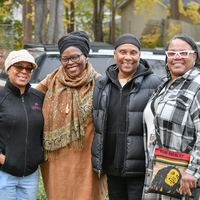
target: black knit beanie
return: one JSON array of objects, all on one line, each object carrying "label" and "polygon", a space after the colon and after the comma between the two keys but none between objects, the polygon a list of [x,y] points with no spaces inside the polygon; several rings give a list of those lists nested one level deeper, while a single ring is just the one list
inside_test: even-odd
[{"label": "black knit beanie", "polygon": [[117,38],[117,40],[115,42],[115,51],[120,45],[127,44],[131,44],[135,46],[140,50],[140,40],[139,42],[138,38],[131,34],[127,33],[125,34],[124,34]]},{"label": "black knit beanie", "polygon": [[84,31],[74,31],[72,32],[67,34],[60,38],[58,42],[58,50],[59,48],[60,55],[69,47],[73,46],[79,48],[83,54],[84,53],[87,57],[89,55],[90,49],[90,42],[88,34]]}]

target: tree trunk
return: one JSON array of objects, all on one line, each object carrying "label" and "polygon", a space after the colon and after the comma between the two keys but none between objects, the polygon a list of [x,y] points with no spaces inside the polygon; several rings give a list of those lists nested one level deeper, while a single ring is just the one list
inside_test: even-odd
[{"label": "tree trunk", "polygon": [[26,22],[25,18],[26,20],[26,5],[25,7],[26,3],[26,0],[21,0],[22,8],[22,17],[23,31],[23,35],[25,35],[26,24],[25,20]]},{"label": "tree trunk", "polygon": [[71,9],[70,22],[71,22],[70,27],[70,32],[73,32],[74,30],[74,24],[75,10],[74,3],[72,0],[71,5]]},{"label": "tree trunk", "polygon": [[111,27],[111,44],[113,44],[114,46],[115,40],[115,14],[116,4],[116,0],[112,0],[112,10],[111,8],[112,12],[112,16]]},{"label": "tree trunk", "polygon": [[[69,23],[67,31],[69,34],[69,32],[73,32],[74,30],[74,23],[75,19],[74,21],[75,17],[75,8],[74,4],[75,4],[74,0],[71,2],[70,3],[70,9],[66,8],[66,13],[67,19]],[[68,12],[70,12],[70,16],[69,13]]]},{"label": "tree trunk", "polygon": [[94,36],[95,41],[103,41],[103,30],[102,26],[103,16],[103,12],[105,1],[106,0],[100,0],[99,5],[100,3],[99,10],[98,9],[98,0],[93,0],[94,6],[94,18],[93,22]]},{"label": "tree trunk", "polygon": [[46,30],[47,18],[48,12],[47,5],[47,1],[45,0],[43,0],[43,17],[42,24],[41,33],[42,43],[46,43]]},{"label": "tree trunk", "polygon": [[93,29],[95,42],[97,40],[98,34],[98,19],[97,21],[98,14],[97,16],[98,8],[98,0],[93,0],[94,7],[94,11],[93,24]]},{"label": "tree trunk", "polygon": [[56,29],[55,30],[53,43],[57,44],[58,40],[63,36],[64,32],[63,17],[64,7],[64,3],[63,1],[65,0],[57,0],[56,18],[55,25]]},{"label": "tree trunk", "polygon": [[171,8],[171,13],[170,18],[172,19],[179,20],[179,9],[178,0],[170,0]]},{"label": "tree trunk", "polygon": [[31,3],[26,1],[27,0],[21,0],[22,6],[22,11],[23,19],[22,21],[23,27],[24,43],[32,43],[32,22],[31,20],[27,18],[27,14],[30,13],[32,13],[32,10]]},{"label": "tree trunk", "polygon": [[52,44],[54,39],[54,33],[56,26],[55,27],[56,19],[56,10],[57,0],[50,0],[50,15],[48,27],[47,34],[47,42],[48,44]]},{"label": "tree trunk", "polygon": [[[29,18],[30,19],[26,18],[27,27],[26,25],[27,29],[27,32],[25,33],[27,33],[25,38],[25,42],[28,43],[32,43],[32,27],[33,29],[32,24],[32,20]],[[30,13],[32,13],[32,6],[30,2],[27,2],[26,7],[27,5],[27,14]]]},{"label": "tree trunk", "polygon": [[98,36],[97,41],[99,41],[103,42],[103,29],[102,25],[103,19],[103,12],[105,1],[106,0],[100,0],[100,8],[99,12],[98,25]]},{"label": "tree trunk", "polygon": [[[69,8],[67,6],[65,11],[66,13],[66,19],[69,21],[67,22],[71,21],[69,19]],[[70,28],[69,24],[67,24],[67,34],[69,32]]]},{"label": "tree trunk", "polygon": [[42,38],[42,34],[41,34],[43,30],[42,26],[43,24],[43,19],[44,5],[44,1],[46,0],[35,0],[35,24],[34,31],[35,41],[36,45],[38,43],[42,43],[43,39]]}]

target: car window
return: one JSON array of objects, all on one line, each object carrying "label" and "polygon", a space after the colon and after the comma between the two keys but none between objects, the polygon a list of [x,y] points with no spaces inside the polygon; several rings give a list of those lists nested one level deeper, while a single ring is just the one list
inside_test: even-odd
[{"label": "car window", "polygon": [[196,42],[198,49],[199,54],[200,52],[200,42]]},{"label": "car window", "polygon": [[165,67],[165,62],[162,60],[158,60],[146,59],[146,60],[149,64],[152,69],[153,72],[158,75],[164,76],[166,75],[166,71],[164,65]]},{"label": "car window", "polygon": [[[31,77],[33,83],[34,82],[38,83],[37,82],[39,83],[42,80],[49,74],[51,73],[56,69],[61,66],[60,57],[59,55],[46,55],[44,59],[41,61],[39,61],[37,57],[36,60],[37,63],[40,62],[42,67],[38,67],[37,72],[34,73],[36,74],[33,74],[32,79]],[[39,63],[38,66],[40,66]],[[42,58],[39,58],[39,60],[40,59]]]},{"label": "car window", "polygon": [[5,80],[9,77],[8,76],[6,72],[4,67],[2,70],[1,68],[0,74],[0,78],[4,80]]},{"label": "car window", "polygon": [[108,66],[109,66],[116,63],[114,59],[113,60],[113,56],[107,57],[108,56],[100,57],[96,56],[98,57],[89,57],[89,61],[95,70],[96,71],[102,75],[106,73],[105,72]]}]

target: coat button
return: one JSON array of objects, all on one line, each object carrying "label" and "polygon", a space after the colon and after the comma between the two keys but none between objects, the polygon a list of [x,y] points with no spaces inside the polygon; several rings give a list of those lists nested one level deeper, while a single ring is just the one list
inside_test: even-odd
[{"label": "coat button", "polygon": [[143,191],[146,193],[148,193],[148,190]]},{"label": "coat button", "polygon": [[147,173],[147,176],[150,176],[150,173]]},{"label": "coat button", "polygon": [[151,161],[151,158],[150,158],[147,160]]}]

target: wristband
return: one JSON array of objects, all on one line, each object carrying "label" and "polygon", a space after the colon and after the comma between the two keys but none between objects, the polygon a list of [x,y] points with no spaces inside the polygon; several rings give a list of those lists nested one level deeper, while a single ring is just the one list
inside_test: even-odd
[{"label": "wristband", "polygon": [[3,152],[0,152],[0,156],[2,153]]}]

